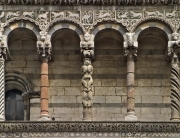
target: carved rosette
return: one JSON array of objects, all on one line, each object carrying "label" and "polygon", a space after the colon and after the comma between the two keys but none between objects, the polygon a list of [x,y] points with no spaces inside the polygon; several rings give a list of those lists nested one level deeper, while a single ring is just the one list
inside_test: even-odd
[{"label": "carved rosette", "polygon": [[92,76],[93,70],[93,65],[92,67],[91,62],[94,56],[94,45],[93,41],[90,41],[90,37],[91,37],[89,33],[86,33],[84,36],[84,41],[81,42],[80,45],[82,55],[84,63],[81,70],[82,70],[83,75],[84,73],[82,80],[81,78],[82,88],[83,86],[82,95],[83,113],[83,120],[86,121],[91,121],[92,119],[92,108],[93,100],[92,102],[93,88],[93,80]]},{"label": "carved rosette", "polygon": [[180,55],[179,57],[180,51],[180,41],[177,40],[179,36],[177,33],[174,33],[172,36],[175,41],[169,41],[168,44],[168,50],[167,54],[168,58],[171,63],[171,97],[170,95],[171,101],[171,119],[169,120],[180,120],[180,82],[179,78],[180,79],[179,75],[180,75],[179,61]]},{"label": "carved rosette", "polygon": [[124,55],[127,61],[127,116],[125,117],[125,121],[136,121],[137,119],[137,117],[135,115],[135,106],[134,89],[134,61],[136,60],[137,54],[137,49],[138,45],[136,41],[135,42],[134,37],[135,33],[126,33],[127,41],[124,42]]}]

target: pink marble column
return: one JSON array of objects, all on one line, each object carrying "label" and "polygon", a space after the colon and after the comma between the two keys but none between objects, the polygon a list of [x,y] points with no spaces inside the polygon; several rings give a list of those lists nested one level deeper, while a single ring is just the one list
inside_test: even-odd
[{"label": "pink marble column", "polygon": [[37,41],[37,47],[40,58],[42,62],[41,67],[41,111],[40,116],[38,120],[41,121],[47,121],[51,120],[49,116],[48,107],[49,102],[48,101],[48,90],[49,86],[48,73],[48,63],[51,58],[51,47],[50,36],[48,36],[46,32],[42,32],[41,30],[40,35],[40,41]]},{"label": "pink marble column", "polygon": [[41,68],[41,117],[43,117],[43,116],[48,118],[49,117],[48,108],[48,89],[49,85],[48,74],[48,61],[49,60],[45,59],[42,61]]}]

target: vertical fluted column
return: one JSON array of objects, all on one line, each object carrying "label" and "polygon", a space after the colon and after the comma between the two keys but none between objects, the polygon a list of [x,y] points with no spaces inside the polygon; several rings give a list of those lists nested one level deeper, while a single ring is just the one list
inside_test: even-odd
[{"label": "vertical fluted column", "polygon": [[37,41],[37,46],[38,52],[40,56],[41,62],[42,62],[41,65],[41,95],[40,99],[41,105],[41,109],[40,118],[37,120],[42,121],[47,121],[52,120],[49,117],[48,106],[49,102],[48,101],[48,90],[49,86],[48,71],[48,62],[51,58],[51,46],[50,37],[44,32],[40,32],[41,37],[40,41]]},{"label": "vertical fluted column", "polygon": [[93,70],[93,65],[92,67],[91,62],[94,56],[94,45],[93,41],[90,41],[91,37],[92,36],[88,33],[87,32],[84,36],[84,41],[81,42],[80,45],[82,55],[84,63],[81,70],[82,70],[83,75],[84,74],[81,80],[82,86],[83,87],[82,91],[82,95],[83,113],[83,120],[86,121],[91,121],[92,119],[92,114],[93,96],[93,80],[92,76]]},{"label": "vertical fluted column", "polygon": [[171,97],[170,95],[171,103],[171,116],[170,120],[175,121],[180,121],[180,79],[179,81],[180,75],[179,61],[180,55],[179,57],[180,51],[180,40],[178,40],[179,36],[179,34],[178,33],[174,33],[172,34],[174,41],[169,41],[168,44],[168,59],[171,63]]},{"label": "vertical fluted column", "polygon": [[137,52],[137,46],[138,48],[137,42],[134,41],[134,33],[126,33],[127,39],[128,40],[124,42],[124,55],[127,61],[127,115],[125,117],[125,121],[136,121],[137,119],[136,115],[135,114],[135,106],[134,89],[134,68],[135,66],[134,61],[136,60]]},{"label": "vertical fluted column", "polygon": [[4,62],[7,58],[7,42],[2,40],[2,33],[0,30],[0,121],[5,121],[5,75],[4,66],[5,66]]}]

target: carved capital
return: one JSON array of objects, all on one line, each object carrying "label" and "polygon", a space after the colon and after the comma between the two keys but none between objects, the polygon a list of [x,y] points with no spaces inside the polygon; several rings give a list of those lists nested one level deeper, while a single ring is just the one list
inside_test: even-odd
[{"label": "carved capital", "polygon": [[180,57],[180,40],[174,39],[177,41],[168,41],[167,57],[167,60],[171,62],[172,63],[175,61],[173,60],[177,58],[178,60]]},{"label": "carved capital", "polygon": [[87,32],[84,36],[84,41],[81,41],[80,43],[80,47],[83,58],[94,58],[94,43],[95,42],[91,41],[91,35],[88,33]]},{"label": "carved capital", "polygon": [[129,59],[136,60],[137,56],[137,53],[138,43],[139,42],[135,41],[134,37],[135,33],[126,33],[127,40],[124,42],[124,55],[126,59]]},{"label": "carved capital", "polygon": [[7,48],[8,50],[7,45],[7,41],[5,40],[3,40],[3,33],[0,29],[0,58],[2,58],[6,60],[8,58],[7,53]]},{"label": "carved capital", "polygon": [[43,62],[48,62],[46,61],[51,60],[51,54],[52,48],[50,40],[50,36],[47,35],[47,32],[40,32],[40,41],[37,41],[37,50],[39,54],[40,58]]}]

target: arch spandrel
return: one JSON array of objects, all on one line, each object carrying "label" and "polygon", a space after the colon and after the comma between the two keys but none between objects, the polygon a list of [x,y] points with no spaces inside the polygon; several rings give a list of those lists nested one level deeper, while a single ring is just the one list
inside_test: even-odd
[{"label": "arch spandrel", "polygon": [[158,28],[165,32],[165,33],[168,37],[168,40],[171,41],[172,39],[172,34],[174,31],[174,27],[173,29],[171,25],[166,22],[158,21],[159,20],[153,21],[145,20],[145,21],[138,24],[136,25],[138,26],[134,27],[133,32],[135,32],[135,40],[137,40],[139,36],[140,33],[144,30],[148,28],[152,28],[153,27]]}]

